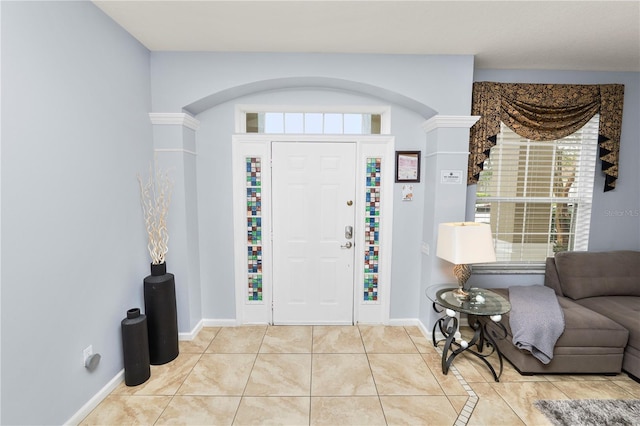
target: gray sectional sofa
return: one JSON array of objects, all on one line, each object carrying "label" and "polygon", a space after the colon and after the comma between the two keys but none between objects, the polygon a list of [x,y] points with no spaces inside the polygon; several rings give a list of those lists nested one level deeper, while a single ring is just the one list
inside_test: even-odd
[{"label": "gray sectional sofa", "polygon": [[[556,343],[553,358],[549,364],[543,364],[527,351],[518,349],[513,343],[508,314],[503,316],[502,323],[507,328],[507,338],[495,341],[502,353],[521,374],[550,373],[562,373],[566,374],[587,373],[617,374],[623,370],[638,382],[640,377],[640,251],[611,251],[607,252],[562,252],[547,260],[544,284],[554,290],[564,314],[565,330]],[[479,318],[491,332],[500,333],[496,325],[484,318]],[[509,289],[492,289],[508,298]]]}]

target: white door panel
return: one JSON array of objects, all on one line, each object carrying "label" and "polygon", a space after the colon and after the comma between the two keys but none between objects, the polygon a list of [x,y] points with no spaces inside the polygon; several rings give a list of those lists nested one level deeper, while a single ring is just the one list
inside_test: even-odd
[{"label": "white door panel", "polygon": [[345,237],[345,227],[354,225],[355,203],[346,203],[355,200],[355,166],[356,146],[352,143],[306,143],[274,142],[272,146],[273,224],[273,320],[275,324],[294,323],[337,323],[350,324],[353,320],[353,280],[354,248],[343,247],[347,241]]}]

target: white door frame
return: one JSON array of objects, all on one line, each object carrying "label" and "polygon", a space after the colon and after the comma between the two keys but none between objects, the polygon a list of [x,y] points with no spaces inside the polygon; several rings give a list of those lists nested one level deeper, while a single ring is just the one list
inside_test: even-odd
[{"label": "white door frame", "polygon": [[[389,323],[392,240],[394,175],[394,137],[387,135],[300,135],[238,134],[232,136],[233,210],[234,222],[234,264],[236,307],[236,323],[241,324],[272,324],[272,268],[271,223],[271,142],[355,142],[357,154],[356,175],[356,213],[354,231],[355,256],[354,269],[354,323],[385,324]],[[377,301],[363,301],[364,271],[364,237],[366,181],[365,176],[367,158],[381,158],[380,209],[380,222]],[[248,300],[248,296],[247,189],[247,170],[246,162],[248,157],[258,158],[262,167],[260,175],[261,208],[260,213],[262,231],[261,248],[261,263],[262,300]]]}]

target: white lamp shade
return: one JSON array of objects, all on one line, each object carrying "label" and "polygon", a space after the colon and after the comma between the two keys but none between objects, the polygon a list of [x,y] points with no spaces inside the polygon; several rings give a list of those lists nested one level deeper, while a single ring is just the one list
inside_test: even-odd
[{"label": "white lamp shade", "polygon": [[474,222],[456,222],[454,223],[441,223],[438,229],[437,252],[438,257],[455,264],[465,264],[495,262],[496,258],[490,225],[486,224]]}]

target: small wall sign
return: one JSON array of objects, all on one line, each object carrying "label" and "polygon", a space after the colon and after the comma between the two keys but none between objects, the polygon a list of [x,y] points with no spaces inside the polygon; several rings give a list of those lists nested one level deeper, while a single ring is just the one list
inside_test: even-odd
[{"label": "small wall sign", "polygon": [[396,177],[395,182],[420,182],[420,151],[396,151]]},{"label": "small wall sign", "polygon": [[441,184],[462,184],[463,180],[462,178],[463,174],[462,170],[441,170]]},{"label": "small wall sign", "polygon": [[410,185],[406,184],[402,186],[402,201],[412,201],[413,199],[413,185]]}]

